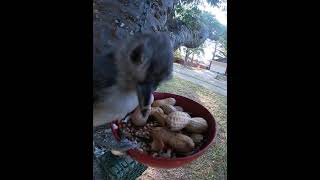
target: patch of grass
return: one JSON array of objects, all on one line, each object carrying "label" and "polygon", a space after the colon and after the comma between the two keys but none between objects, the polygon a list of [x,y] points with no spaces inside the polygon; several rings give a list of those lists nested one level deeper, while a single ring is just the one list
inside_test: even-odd
[{"label": "patch of grass", "polygon": [[170,179],[180,179],[183,173],[183,179],[202,179],[227,180],[227,97],[217,94],[203,87],[177,77],[174,77],[173,79],[165,83],[158,88],[157,92],[166,92],[184,96],[189,98],[201,104],[207,108],[212,114],[215,118],[217,122],[218,128],[218,132],[215,141],[205,154],[195,161],[188,165],[184,167],[170,170],[165,170],[151,169],[156,172],[162,174],[162,177],[170,177]]}]

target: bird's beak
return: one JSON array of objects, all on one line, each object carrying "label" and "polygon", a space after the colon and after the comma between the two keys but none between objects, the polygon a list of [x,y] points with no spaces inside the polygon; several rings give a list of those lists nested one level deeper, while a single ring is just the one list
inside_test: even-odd
[{"label": "bird's beak", "polygon": [[137,85],[137,95],[138,93],[139,106],[141,110],[143,116],[144,118],[148,110],[151,103],[151,99],[153,91],[153,87],[151,83],[150,85],[149,83],[147,84],[141,84]]}]

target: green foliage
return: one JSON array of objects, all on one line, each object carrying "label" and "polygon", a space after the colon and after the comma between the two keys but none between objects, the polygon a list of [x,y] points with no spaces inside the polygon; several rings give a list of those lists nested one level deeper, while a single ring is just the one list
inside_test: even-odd
[{"label": "green foliage", "polygon": [[226,30],[222,36],[221,35],[218,41],[219,45],[218,55],[222,56],[223,57],[227,57],[227,35]]},{"label": "green foliage", "polygon": [[227,56],[227,49],[223,48],[221,48],[220,50],[219,48],[217,55],[215,55],[219,58],[226,58]]},{"label": "green foliage", "polygon": [[221,35],[226,31],[226,27],[219,22],[215,17],[215,16],[210,13],[206,11],[202,11],[200,16],[199,20],[203,23],[208,27],[210,32],[211,32],[215,35],[221,36],[219,35]]},{"label": "green foliage", "polygon": [[198,5],[199,4],[204,2],[202,1],[207,1],[209,5],[220,7],[221,5],[222,4],[227,2],[227,0],[179,0],[179,4],[181,1],[181,3],[186,4],[194,4]]},{"label": "green foliage", "polygon": [[[208,27],[210,34],[211,32],[210,38],[218,43],[217,55],[221,56],[226,57],[227,53],[227,28],[217,20],[215,16],[209,12],[200,10],[197,5],[202,1],[200,0],[189,0],[185,1],[181,0],[175,7],[175,18],[180,20],[185,23],[185,24],[189,29],[196,30],[200,27],[204,25]],[[226,10],[226,6],[227,2],[226,0],[207,0],[208,3],[212,5],[217,6]],[[200,47],[192,49],[186,49],[187,56],[190,54],[194,54],[199,55],[204,53],[203,44]]]},{"label": "green foliage", "polygon": [[175,18],[180,20],[185,23],[187,27],[194,30],[198,29],[201,25],[206,25],[209,29],[209,31],[213,33],[215,35],[221,35],[226,31],[226,27],[219,22],[215,17],[215,16],[210,13],[205,11],[201,11],[196,4],[180,3],[175,7]]},{"label": "green foliage", "polygon": [[191,54],[194,54],[198,56],[203,55],[204,55],[205,51],[204,53],[204,44],[200,45],[199,47],[195,48],[190,48]]},{"label": "green foliage", "polygon": [[178,48],[174,53],[174,57],[181,59],[184,57],[182,56],[180,48]]},{"label": "green foliage", "polygon": [[208,0],[206,1],[211,5],[215,6],[219,6],[220,5],[222,1],[226,1],[225,2],[228,0]]},{"label": "green foliage", "polygon": [[186,4],[187,5],[179,4],[178,4],[175,9],[175,18],[179,19],[180,20],[185,23],[188,28],[192,29],[196,29],[200,25],[200,21],[199,20],[201,16],[201,11],[197,6],[190,4],[192,5]]}]

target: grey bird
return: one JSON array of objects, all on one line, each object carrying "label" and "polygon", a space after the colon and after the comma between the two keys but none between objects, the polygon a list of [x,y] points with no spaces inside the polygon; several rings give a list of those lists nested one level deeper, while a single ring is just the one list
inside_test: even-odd
[{"label": "grey bird", "polygon": [[118,42],[105,54],[94,57],[93,66],[93,126],[96,127],[104,124],[123,119],[138,106],[140,107],[142,115],[145,116],[147,108],[150,104],[151,96],[161,82],[168,80],[172,77],[173,61],[173,48],[169,38],[165,33],[155,33],[151,34],[147,33],[143,34],[139,34],[125,41]]}]

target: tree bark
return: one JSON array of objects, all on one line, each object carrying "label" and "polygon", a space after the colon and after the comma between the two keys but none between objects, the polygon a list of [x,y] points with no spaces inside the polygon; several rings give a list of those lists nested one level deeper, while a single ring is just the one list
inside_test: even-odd
[{"label": "tree bark", "polygon": [[180,1],[174,0],[159,0],[155,1],[139,0],[94,0],[93,6],[94,10],[93,15],[93,26],[94,40],[93,38],[94,55],[103,54],[113,45],[117,42],[130,37],[137,33],[152,32],[166,32],[170,36],[172,44],[175,50],[181,46],[184,46],[190,48],[195,48],[202,44],[206,39],[211,37],[207,27],[203,24],[195,30],[194,29],[190,29],[181,21],[174,19],[174,7]]},{"label": "tree bark", "polygon": [[216,41],[215,44],[213,53],[213,57],[212,59],[213,61],[216,56],[217,47],[218,41]]},{"label": "tree bark", "polygon": [[167,23],[168,31],[170,35],[171,39],[174,49],[176,49],[180,47],[180,46],[184,46],[188,48],[195,48],[200,46],[208,38],[210,33],[209,34],[208,28],[204,25],[202,25],[196,30],[189,29],[183,22],[175,19],[169,19]]},{"label": "tree bark", "polygon": [[196,54],[192,53],[191,65],[192,63],[193,65],[194,59],[194,55]]},{"label": "tree bark", "polygon": [[185,53],[184,66],[187,66],[188,64],[188,59],[190,54],[190,50],[187,48]]},{"label": "tree bark", "polygon": [[212,61],[214,60],[211,60],[209,66],[209,71],[211,69]]}]

